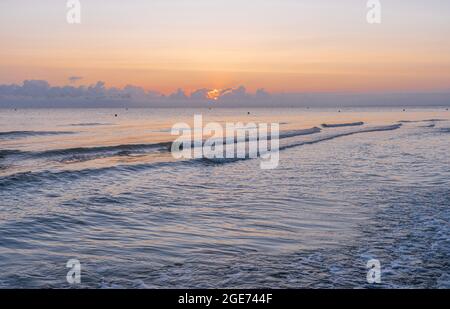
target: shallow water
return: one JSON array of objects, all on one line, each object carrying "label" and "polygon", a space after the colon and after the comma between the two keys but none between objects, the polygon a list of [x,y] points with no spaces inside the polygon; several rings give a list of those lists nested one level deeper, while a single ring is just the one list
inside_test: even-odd
[{"label": "shallow water", "polygon": [[[382,287],[450,287],[450,192],[449,145],[450,113],[443,108],[423,109],[350,109],[339,111],[328,109],[287,109],[53,109],[0,110],[0,270],[0,287],[69,287],[66,281],[66,262],[73,257],[81,261],[82,267],[82,287],[99,288],[117,287],[158,288],[219,287],[276,288],[328,287],[369,287],[366,281],[366,262],[372,258],[379,259],[382,267]],[[205,122],[279,122],[285,137],[281,139],[280,165],[276,170],[261,170],[258,159],[223,162],[173,159],[165,144],[175,138],[169,134],[175,122],[192,123],[194,114],[202,114]],[[364,125],[323,128],[322,124],[348,124],[362,121]],[[300,130],[320,126],[320,132],[299,135]]]}]

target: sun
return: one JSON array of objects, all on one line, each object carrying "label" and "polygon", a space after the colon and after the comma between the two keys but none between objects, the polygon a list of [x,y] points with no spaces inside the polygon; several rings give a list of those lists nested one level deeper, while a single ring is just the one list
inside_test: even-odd
[{"label": "sun", "polygon": [[216,89],[214,89],[212,90],[207,92],[206,97],[211,100],[218,100],[218,99],[220,96],[220,90]]}]

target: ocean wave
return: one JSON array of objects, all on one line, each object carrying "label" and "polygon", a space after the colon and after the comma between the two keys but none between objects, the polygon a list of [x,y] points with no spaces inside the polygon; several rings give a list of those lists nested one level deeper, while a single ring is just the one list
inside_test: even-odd
[{"label": "ocean wave", "polygon": [[[44,179],[58,181],[75,179],[79,177],[91,175],[98,172],[114,170],[129,171],[137,171],[146,168],[158,166],[161,164],[165,165],[176,164],[194,164],[199,162],[204,163],[228,163],[242,160],[251,159],[248,157],[242,158],[219,159],[214,158],[210,159],[206,158],[190,160],[150,163],[111,166],[105,167],[76,170],[65,170],[56,172],[52,171],[28,172],[23,172],[6,176],[0,178],[0,187],[7,187],[18,183],[39,181]],[[172,144],[166,142],[154,144],[134,144],[128,145],[108,146],[85,148],[76,148],[56,150],[51,150],[31,154],[45,157],[74,155],[81,154],[94,154],[98,155],[98,151],[118,155],[124,151],[134,151],[132,152],[147,150],[151,148],[155,149],[168,150]],[[394,124],[394,125],[371,127],[358,130],[322,135],[312,139],[297,142],[288,140],[285,145],[280,145],[279,151],[304,145],[308,145],[330,140],[341,137],[352,135],[372,132],[396,130],[402,126],[402,124]],[[259,157],[263,153],[258,153]]]},{"label": "ocean wave", "polygon": [[0,158],[3,158],[7,156],[14,155],[18,155],[23,154],[23,152],[19,150],[11,149],[3,149],[5,150],[0,150]]},{"label": "ocean wave", "polygon": [[2,177],[0,177],[0,188],[5,189],[26,184],[27,185],[31,185],[34,183],[38,183],[47,181],[60,183],[73,181],[83,177],[95,176],[99,174],[113,172],[137,172],[146,169],[160,167],[178,163],[182,164],[189,163],[189,161],[176,161],[174,162],[161,162],[145,163],[130,165],[120,165],[92,168],[88,168],[73,170],[49,171],[51,170],[37,171],[21,172]]},{"label": "ocean wave", "polygon": [[70,124],[67,126],[106,126],[113,125],[113,123],[102,123],[95,122],[91,123],[76,123]]},{"label": "ocean wave", "polygon": [[381,126],[375,127],[371,127],[359,130],[353,131],[349,131],[333,134],[322,136],[316,139],[305,141],[301,141],[297,143],[293,143],[282,146],[280,146],[280,150],[288,149],[289,148],[312,144],[330,140],[341,137],[357,134],[385,131],[390,131],[398,129],[403,125],[401,124],[395,124],[393,125]]},{"label": "ocean wave", "polygon": [[110,146],[83,147],[60,149],[56,149],[40,151],[1,150],[0,151],[0,159],[11,156],[20,156],[20,159],[47,159],[56,161],[62,163],[70,164],[71,163],[78,163],[101,158],[114,157],[121,157],[145,154],[150,151],[170,151],[171,142],[160,142],[162,143],[138,144],[127,144]]},{"label": "ocean wave", "polygon": [[67,131],[7,131],[5,132],[0,132],[0,139],[10,139],[21,138],[37,136],[61,135],[68,134],[73,134],[77,132]]},{"label": "ocean wave", "polygon": [[[401,127],[403,124],[396,124],[392,125],[384,126],[371,127],[354,131],[349,131],[332,134],[322,135],[317,137],[310,140],[306,140],[295,142],[290,141],[283,145],[280,145],[279,149],[280,151],[295,147],[314,144],[330,140],[341,137],[350,136],[350,135],[366,133],[384,131],[388,131],[395,130]],[[244,158],[203,158],[198,160],[209,163],[211,162],[220,164],[229,163],[249,159],[248,155]],[[258,152],[258,157],[264,153]]]},{"label": "ocean wave", "polygon": [[279,137],[280,139],[293,137],[304,135],[308,135],[317,133],[321,132],[321,129],[317,127],[313,127],[313,128],[298,130],[288,131],[284,131],[279,134]]},{"label": "ocean wave", "polygon": [[[312,127],[312,128],[280,132],[277,139],[283,139],[295,137],[299,136],[315,134],[321,132],[321,129],[317,127]],[[238,141],[237,137],[236,136],[232,137],[226,137],[213,140],[219,145],[222,140],[222,144],[225,145],[229,143],[233,143],[235,144],[239,142],[254,142],[260,140],[259,136],[255,138],[250,138],[250,136],[246,136],[242,141]],[[179,150],[183,150],[183,146],[181,142],[176,142],[176,146]],[[268,132],[267,141],[272,139],[270,132]],[[193,141],[191,144],[191,148],[197,147]],[[207,140],[202,140],[202,146],[206,141]],[[213,142],[210,139],[209,141]],[[172,146],[169,148],[172,149]],[[173,144],[175,143],[171,143],[171,145]]]},{"label": "ocean wave", "polygon": [[[47,158],[45,159],[57,158],[57,161],[63,163],[74,163],[87,161],[99,158],[118,156],[130,156],[136,154],[143,154],[151,150],[170,151],[172,147],[173,142],[161,142],[159,143],[137,144],[125,144],[109,146],[79,147],[74,148],[56,149],[41,151],[31,151],[5,150],[0,152],[0,158],[11,155],[22,155],[31,158]],[[312,134],[318,133],[322,130],[317,127],[312,127],[314,128],[281,132],[279,136],[280,139]],[[224,139],[223,144],[230,142],[230,139]],[[237,143],[237,139],[231,138],[232,142]],[[249,142],[250,138],[246,137],[245,141]],[[192,143],[192,147],[194,147],[194,143]]]},{"label": "ocean wave", "polygon": [[424,120],[401,120],[397,122],[400,123],[414,123],[431,122],[439,122],[448,121],[448,119],[426,119]]},{"label": "ocean wave", "polygon": [[[21,155],[26,158],[33,159],[33,158],[42,159],[54,159],[58,162],[67,164],[78,163],[101,158],[138,155],[145,154],[150,151],[171,151],[173,142],[159,142],[161,143],[138,144],[125,144],[109,146],[79,147],[74,148],[56,149],[41,151],[28,151],[10,150],[0,151],[0,158],[15,155]],[[320,128],[315,127],[307,129],[281,132],[279,136],[279,139],[312,134],[320,132]],[[224,139],[222,143],[230,142],[230,139]],[[250,141],[249,137],[246,137],[245,141],[248,142]],[[231,142],[237,143],[237,140],[231,139]],[[191,143],[192,147],[194,147],[194,143]]]},{"label": "ocean wave", "polygon": [[58,149],[49,150],[38,152],[29,152],[28,154],[34,157],[45,157],[45,158],[57,156],[85,155],[93,154],[120,155],[143,152],[147,150],[154,149],[168,149],[172,143],[168,142],[162,142],[160,143],[138,144],[127,144],[108,146],[81,147],[74,148]]},{"label": "ocean wave", "polygon": [[327,128],[332,128],[347,127],[356,126],[360,126],[364,125],[364,122],[351,122],[353,123],[348,123],[330,124],[325,124],[327,123],[322,124],[322,127]]},{"label": "ocean wave", "polygon": [[433,128],[437,125],[433,124],[429,124],[429,125],[420,126],[423,128]]}]

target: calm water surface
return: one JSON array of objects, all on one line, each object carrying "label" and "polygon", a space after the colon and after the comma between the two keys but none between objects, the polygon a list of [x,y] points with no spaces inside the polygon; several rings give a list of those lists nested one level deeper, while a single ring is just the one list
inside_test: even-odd
[{"label": "calm water surface", "polygon": [[[344,109],[340,112],[330,109],[286,109],[26,109],[20,110],[0,109],[0,288],[70,287],[66,282],[66,262],[73,257],[82,263],[82,287],[171,288],[208,287],[239,288],[367,287],[365,262],[374,257],[382,263],[382,287],[450,288],[450,112],[444,108],[422,109]],[[280,122],[282,132],[287,133],[331,123],[365,122],[361,127],[321,128],[320,132],[306,135],[292,134],[281,140],[280,164],[276,170],[260,170],[259,159],[224,162],[173,159],[164,143],[174,140],[169,131],[176,122],[193,123],[193,114],[202,114],[205,122]]]}]

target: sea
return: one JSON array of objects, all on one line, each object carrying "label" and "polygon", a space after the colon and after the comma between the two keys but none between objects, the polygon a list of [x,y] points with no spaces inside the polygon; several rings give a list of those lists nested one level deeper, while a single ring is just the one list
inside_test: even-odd
[{"label": "sea", "polygon": [[[329,288],[450,288],[450,113],[446,107],[386,108],[213,108],[108,108],[0,109],[0,288]],[[261,169],[261,157],[236,160],[176,159],[168,147],[175,139],[170,130],[177,123],[193,124],[194,115],[202,115],[203,123],[277,123],[280,127],[279,165],[273,169]],[[80,263],[80,281],[73,283],[67,277],[71,269],[67,262],[74,259]],[[373,283],[368,277],[373,259],[379,262],[380,281]]]}]

